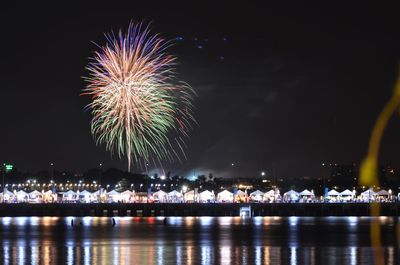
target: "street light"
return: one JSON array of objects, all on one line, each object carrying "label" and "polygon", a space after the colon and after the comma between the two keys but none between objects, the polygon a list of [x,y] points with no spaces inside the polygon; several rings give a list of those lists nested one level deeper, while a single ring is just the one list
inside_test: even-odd
[{"label": "street light", "polygon": [[322,171],[322,179],[323,183],[322,188],[322,195],[324,199],[324,203],[325,201],[325,172],[324,168],[326,165],[323,161],[322,164],[322,168],[323,166]]},{"label": "street light", "polygon": [[265,172],[263,170],[261,173],[261,176],[265,176]]},{"label": "street light", "polygon": [[50,164],[50,181],[51,185],[49,185],[49,189],[51,189],[54,193],[55,189],[54,184],[53,185],[54,181],[54,164],[52,161]]},{"label": "street light", "polygon": [[99,163],[99,179],[98,184],[101,185],[102,170],[102,165],[103,167],[102,163]]}]

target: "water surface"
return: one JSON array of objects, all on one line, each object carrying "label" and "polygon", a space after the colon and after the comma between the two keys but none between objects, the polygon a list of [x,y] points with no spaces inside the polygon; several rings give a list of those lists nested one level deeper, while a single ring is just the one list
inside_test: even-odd
[{"label": "water surface", "polygon": [[[386,264],[397,264],[399,259],[399,249],[396,239],[397,218],[381,217],[374,219],[370,217],[257,217],[251,218],[229,217],[169,217],[165,225],[164,218],[152,217],[143,218],[135,217],[115,217],[115,227],[110,217],[69,217],[65,218],[51,217],[0,217],[0,234],[1,238],[0,257],[4,264],[183,264],[373,264],[373,250],[370,245],[369,225],[372,220],[380,221],[382,229],[382,248]],[[71,227],[71,219],[75,224]]]}]

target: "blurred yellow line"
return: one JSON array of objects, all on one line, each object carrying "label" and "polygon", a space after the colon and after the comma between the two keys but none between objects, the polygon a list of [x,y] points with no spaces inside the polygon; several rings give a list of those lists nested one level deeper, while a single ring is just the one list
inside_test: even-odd
[{"label": "blurred yellow line", "polygon": [[[381,141],[385,129],[389,121],[392,116],[400,106],[400,74],[394,88],[393,94],[378,117],[374,126],[370,139],[367,157],[362,162],[360,168],[360,185],[368,186],[379,185],[378,172],[378,159]],[[371,231],[371,242],[375,255],[375,264],[384,264],[384,259],[383,250],[381,246],[381,233],[379,219],[376,218],[371,221],[370,233]],[[371,203],[371,216],[376,217],[380,215],[380,207],[379,203]],[[397,228],[397,238],[399,243],[400,235],[400,227],[398,223]]]}]

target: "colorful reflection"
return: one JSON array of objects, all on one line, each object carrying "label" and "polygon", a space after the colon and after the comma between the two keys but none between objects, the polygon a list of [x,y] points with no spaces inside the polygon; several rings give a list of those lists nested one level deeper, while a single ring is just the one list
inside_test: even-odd
[{"label": "colorful reflection", "polygon": [[[113,226],[108,217],[87,217],[79,219],[75,217],[59,218],[46,217],[42,218],[21,217],[23,218],[2,218],[0,222],[0,234],[1,238],[0,249],[3,264],[135,264],[139,263],[150,264],[274,264],[373,264],[373,250],[365,239],[369,237],[368,230],[371,219],[349,218],[310,219],[298,217],[282,218],[278,219],[258,217],[253,220],[240,221],[242,218],[187,218],[181,217],[169,219],[167,225],[160,219],[142,219],[139,223],[133,218],[115,218],[118,225]],[[385,260],[385,264],[396,264],[399,259],[399,250],[392,232],[399,220],[382,219]],[[75,221],[75,225],[71,226],[71,218]]]}]

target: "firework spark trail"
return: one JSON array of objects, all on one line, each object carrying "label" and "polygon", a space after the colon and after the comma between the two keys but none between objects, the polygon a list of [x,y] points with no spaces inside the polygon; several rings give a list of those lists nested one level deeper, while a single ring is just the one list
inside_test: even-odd
[{"label": "firework spark trail", "polygon": [[107,43],[96,52],[94,57],[87,67],[90,75],[85,79],[88,83],[82,94],[91,96],[92,102],[87,106],[92,112],[91,130],[97,144],[105,144],[107,150],[117,153],[119,157],[126,156],[128,160],[128,170],[131,169],[132,159],[140,164],[148,162],[151,157],[159,161],[164,160],[172,161],[184,154],[185,139],[192,128],[191,124],[195,121],[193,115],[193,100],[195,93],[188,84],[176,81],[174,73],[175,57],[165,51],[171,44],[157,35],[150,35],[149,26],[131,23],[125,35],[120,31],[117,38],[113,33],[106,35]]}]

